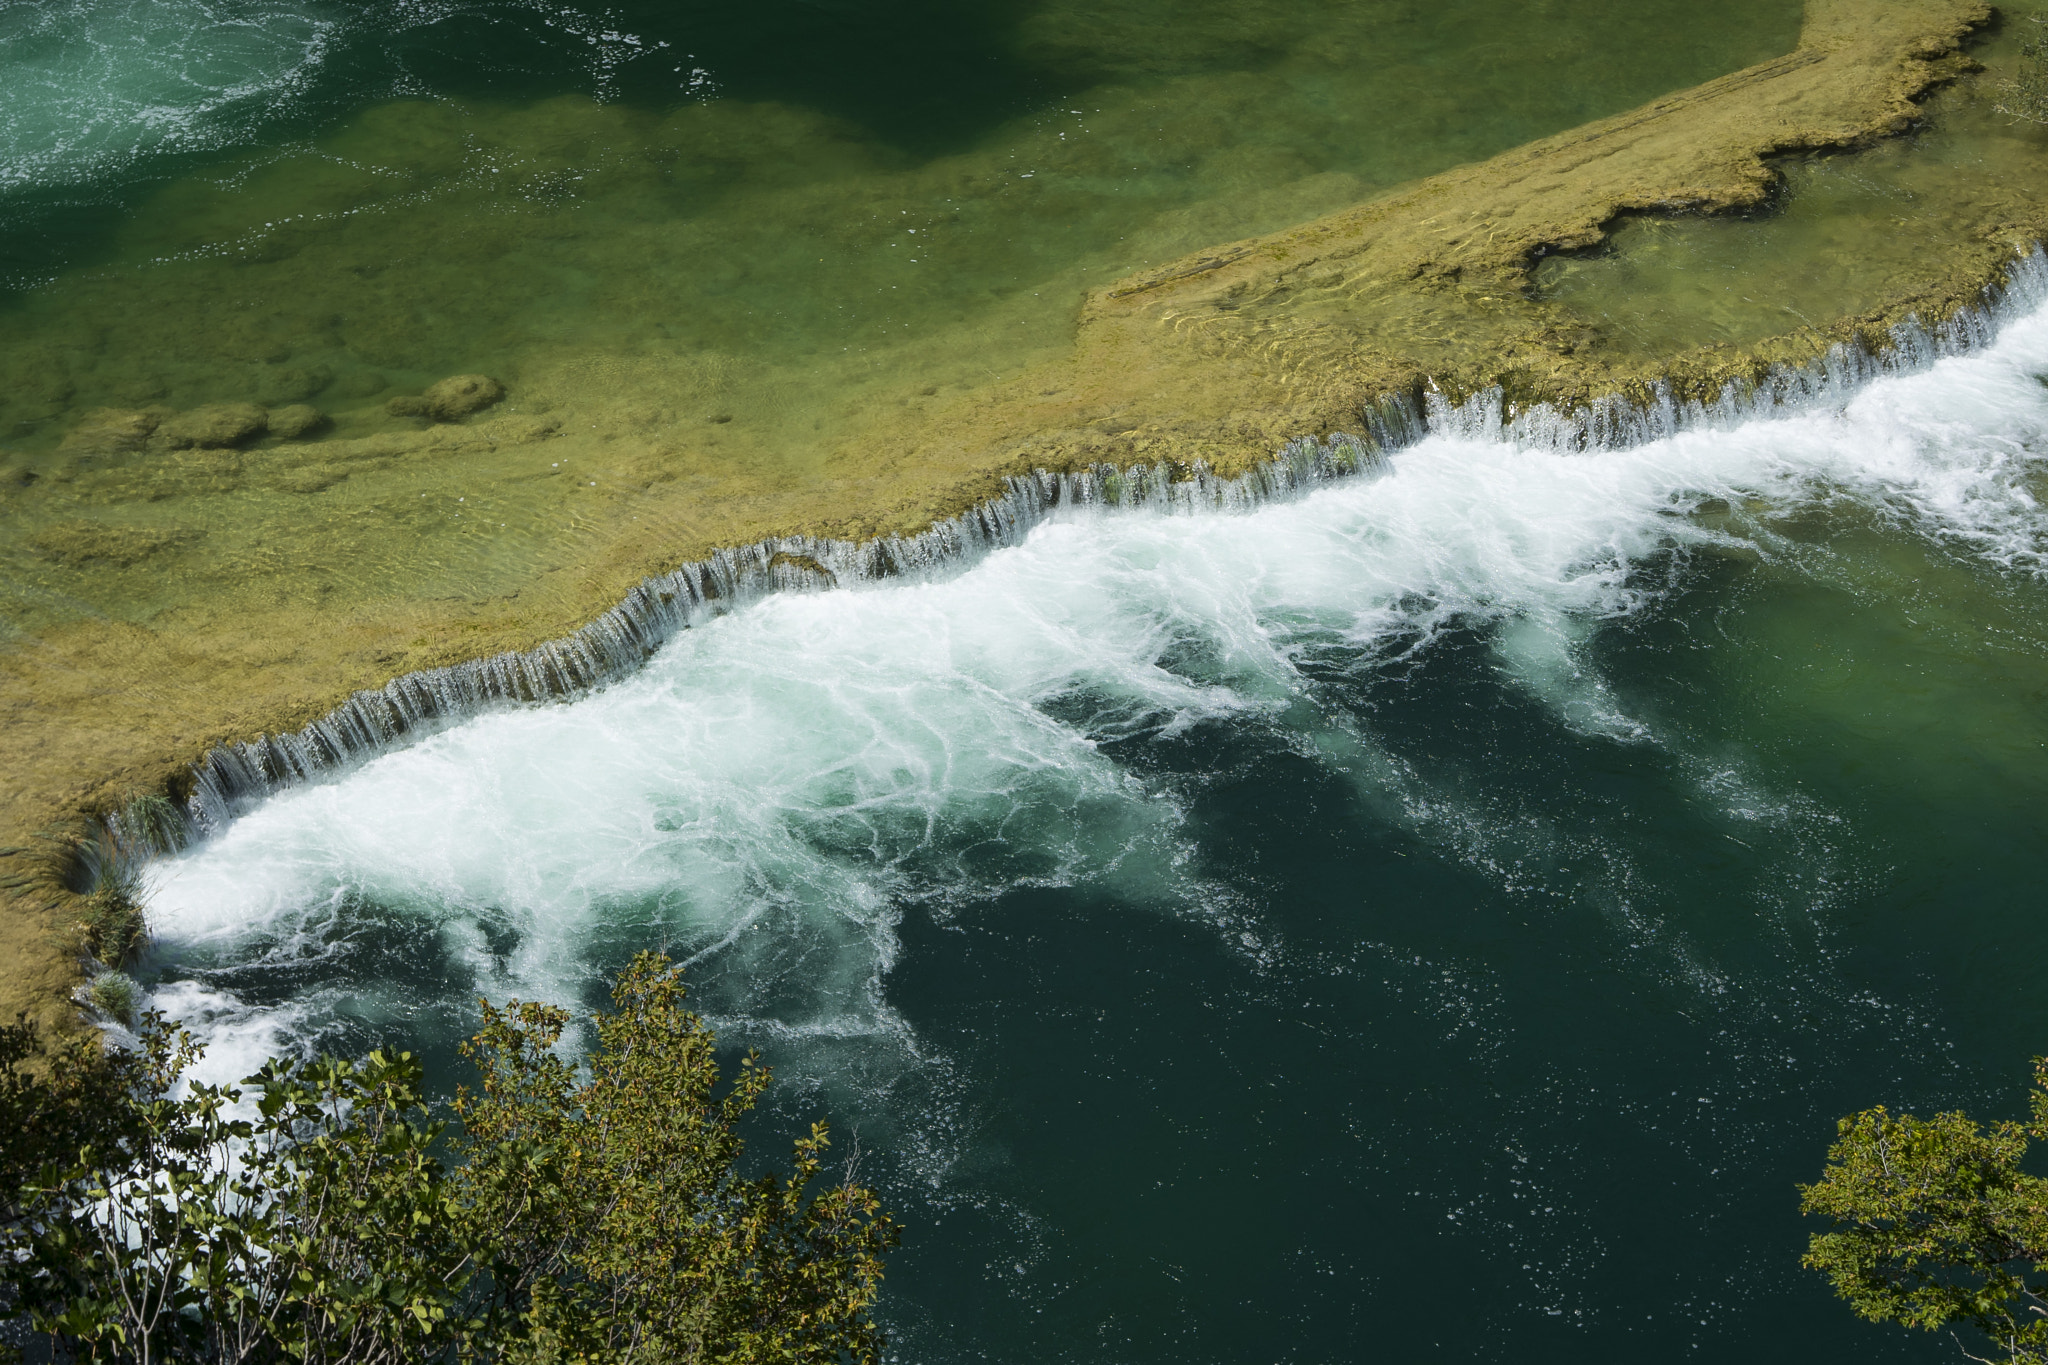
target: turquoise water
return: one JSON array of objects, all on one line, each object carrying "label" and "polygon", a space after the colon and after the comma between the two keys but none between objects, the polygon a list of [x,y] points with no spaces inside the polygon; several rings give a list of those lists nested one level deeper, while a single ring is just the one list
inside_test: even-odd
[{"label": "turquoise water", "polygon": [[1875,384],[1849,401],[1617,450],[1564,454],[1443,432],[1394,457],[1389,472],[1246,513],[1075,515],[942,581],[773,599],[684,634],[636,677],[584,701],[484,716],[327,783],[278,795],[155,875],[161,1003],[204,1027],[224,1076],[273,1048],[423,1041],[445,1076],[476,993],[595,1004],[607,973],[648,943],[688,957],[697,1000],[733,1044],[764,1048],[782,1079],[763,1137],[824,1113],[852,1131],[911,1237],[892,1267],[885,1309],[901,1360],[1588,1359],[1936,1359],[1945,1344],[1860,1326],[1795,1264],[1804,1240],[1792,1185],[1816,1173],[1837,1115],[1869,1104],[2013,1111],[2047,1023],[2039,991],[2048,629],[2041,602],[2048,314],[2035,314],[1984,352]]}]

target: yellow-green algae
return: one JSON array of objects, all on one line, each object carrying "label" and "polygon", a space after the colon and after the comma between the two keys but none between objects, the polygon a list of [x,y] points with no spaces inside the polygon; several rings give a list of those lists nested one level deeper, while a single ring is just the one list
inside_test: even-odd
[{"label": "yellow-green algae", "polygon": [[[0,1006],[50,1010],[76,978],[59,844],[30,835],[170,785],[211,745],[306,723],[350,693],[406,671],[531,645],[570,632],[647,574],[719,547],[797,531],[857,538],[919,529],[992,494],[1012,471],[1163,460],[1238,472],[1295,436],[1355,427],[1362,405],[1429,381],[1455,394],[1501,383],[1520,401],[1578,401],[1668,375],[1702,393],[1916,312],[1929,321],[1968,303],[2042,227],[2040,136],[1975,119],[1968,154],[1997,161],[2001,184],[1928,207],[1938,245],[1872,286],[1857,276],[1823,324],[1737,337],[1680,319],[1652,344],[1539,261],[1621,240],[1622,254],[1580,269],[1656,273],[1629,244],[1628,215],[1751,211],[1775,193],[1770,157],[1867,145],[1912,127],[1928,94],[1972,69],[1960,46],[1990,11],[1962,0],[1811,0],[1795,53],[1275,234],[1208,250],[1087,293],[1077,313],[1020,298],[895,341],[883,368],[869,350],[767,359],[741,335],[721,349],[706,337],[745,318],[695,318],[683,351],[623,297],[613,344],[549,345],[546,298],[494,308],[492,294],[560,271],[520,269],[540,227],[574,232],[573,220],[543,217],[476,229],[473,317],[448,317],[464,300],[379,297],[366,328],[340,308],[236,307],[237,273],[270,259],[374,295],[393,272],[372,214],[312,208],[302,178],[278,191],[305,221],[272,220],[235,259],[188,262],[213,328],[202,347],[182,345],[176,318],[122,317],[120,280],[74,286],[64,300],[80,352],[155,356],[154,366],[114,366],[98,393],[16,356],[16,388],[49,407],[7,475],[10,640],[0,657],[10,781],[0,815],[13,872]],[[432,106],[388,110],[439,174],[520,175],[541,200],[618,111],[562,102],[529,111],[527,130],[494,149],[437,128]],[[174,449],[160,433],[174,409],[230,399],[296,407],[312,397],[335,416],[329,436]],[[446,343],[517,317],[506,401],[455,424],[392,415],[388,402],[456,369],[506,368]],[[792,156],[844,156],[829,126],[790,114]],[[717,272],[715,252],[648,234],[666,269]],[[757,185],[762,213],[802,211],[796,189]],[[334,155],[335,206],[361,202],[346,155]],[[1316,211],[1326,183],[1278,210]],[[830,335],[843,319],[782,320]],[[587,280],[599,303],[617,281]],[[224,367],[246,391],[222,391]]]},{"label": "yellow-green algae", "polygon": [[[1621,221],[1596,253],[1556,256],[1537,263],[1536,289],[1597,329],[1605,346],[1656,360],[1678,355],[1707,343],[1747,349],[1806,326],[1824,333],[1843,316],[1884,316],[1905,300],[1938,292],[1956,263],[1958,221],[1991,231],[1994,252],[2006,239],[1994,226],[2009,222],[2021,237],[2038,215],[2040,160],[2048,130],[1996,114],[1980,85],[1972,83],[1939,91],[1926,102],[1927,124],[1910,135],[1850,156],[1816,152],[1783,161],[1784,189],[1766,211],[1722,217],[1637,216]],[[1998,62],[2003,42],[1977,53]]]}]

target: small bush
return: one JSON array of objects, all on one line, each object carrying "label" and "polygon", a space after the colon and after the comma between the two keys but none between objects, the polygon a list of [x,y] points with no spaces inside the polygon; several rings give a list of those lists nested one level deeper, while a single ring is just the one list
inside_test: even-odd
[{"label": "small bush", "polygon": [[0,1143],[0,1231],[18,1226],[23,1191],[47,1164],[72,1161],[84,1147],[112,1153],[132,1142],[137,1111],[132,1098],[146,1089],[145,1060],[141,1055],[103,1046],[98,1036],[87,1030],[47,1044],[33,1021],[19,1015],[15,1023],[0,1028]]}]

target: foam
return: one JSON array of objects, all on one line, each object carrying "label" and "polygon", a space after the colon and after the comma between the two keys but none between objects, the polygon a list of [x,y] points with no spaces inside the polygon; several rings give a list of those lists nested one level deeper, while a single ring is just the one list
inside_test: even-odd
[{"label": "foam", "polygon": [[1389,395],[1360,413],[1360,432],[1292,442],[1270,462],[1236,479],[1218,479],[1199,466],[1185,479],[1165,467],[1094,467],[1069,473],[1012,476],[1003,495],[917,535],[857,543],[799,535],[735,547],[639,583],[618,605],[572,635],[536,647],[399,677],[381,689],[361,691],[302,731],[223,746],[206,755],[196,770],[190,814],[201,829],[220,828],[254,800],[394,748],[453,721],[501,706],[575,694],[628,675],[676,633],[767,595],[952,573],[998,548],[1015,545],[1041,523],[1080,508],[1112,506],[1176,514],[1255,507],[1330,483],[1383,472],[1386,455],[1431,434],[1554,454],[1659,447],[1684,434],[1727,433],[1754,421],[1832,415],[1882,377],[1909,375],[1989,346],[2003,320],[2030,316],[2048,296],[2048,254],[2036,247],[2020,256],[1975,306],[1930,329],[1909,317],[1878,351],[1838,344],[1809,365],[1774,371],[1746,390],[1727,389],[1712,404],[1679,400],[1661,386],[1641,405],[1614,396],[1575,410],[1506,410],[1498,389],[1453,406],[1432,388],[1418,404],[1406,395]]},{"label": "foam", "polygon": [[290,111],[344,29],[338,7],[300,4],[225,5],[206,0],[136,0],[112,5],[70,0],[6,6],[0,13],[0,158],[0,190],[92,183],[150,156],[222,146],[249,140],[258,126]]}]

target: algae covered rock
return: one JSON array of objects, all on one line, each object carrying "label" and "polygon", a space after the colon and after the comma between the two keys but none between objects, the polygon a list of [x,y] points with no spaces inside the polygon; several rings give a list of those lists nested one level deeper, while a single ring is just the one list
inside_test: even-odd
[{"label": "algae covered rock", "polygon": [[108,408],[99,408],[86,413],[77,425],[65,434],[59,448],[66,453],[85,455],[117,454],[139,449],[157,429],[162,418],[162,412]]},{"label": "algae covered rock", "polygon": [[398,416],[424,417],[436,421],[453,421],[497,403],[504,397],[505,390],[499,382],[485,375],[469,374],[444,379],[430,386],[418,397],[396,397],[387,402],[387,411]]},{"label": "algae covered rock", "polygon": [[237,446],[264,434],[269,424],[269,416],[264,408],[248,402],[202,406],[176,415],[162,423],[158,430],[159,437],[172,448],[221,448]]},{"label": "algae covered rock", "polygon": [[270,410],[268,414],[268,429],[270,434],[284,440],[299,440],[314,434],[329,425],[331,418],[317,408],[303,404],[295,404]]}]

